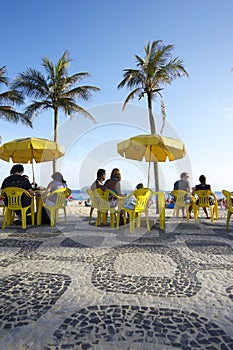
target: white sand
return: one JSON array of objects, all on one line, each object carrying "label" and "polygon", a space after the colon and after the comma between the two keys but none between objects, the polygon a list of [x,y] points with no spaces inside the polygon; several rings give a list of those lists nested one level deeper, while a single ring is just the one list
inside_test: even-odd
[{"label": "white sand", "polygon": [[[67,206],[67,214],[73,216],[71,215],[75,215],[89,217],[90,211],[90,207],[85,207],[84,202],[81,202],[77,200],[72,200],[74,201],[69,202]],[[219,218],[225,218],[227,213],[227,210],[225,209],[221,209],[219,208],[218,212]],[[173,209],[165,209],[165,213],[166,217],[172,217],[173,215]],[[199,217],[205,217],[205,214],[203,210],[201,208],[199,211]],[[150,213],[153,213],[154,215],[155,208],[153,204],[150,208]],[[97,210],[95,209],[93,213],[93,217],[96,217]],[[180,210],[180,214],[181,216],[181,212]],[[193,214],[192,212],[192,216],[193,218]]]}]

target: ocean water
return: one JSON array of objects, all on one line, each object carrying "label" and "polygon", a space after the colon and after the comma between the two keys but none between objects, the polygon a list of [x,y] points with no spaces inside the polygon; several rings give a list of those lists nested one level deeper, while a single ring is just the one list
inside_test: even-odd
[{"label": "ocean water", "polygon": [[[88,194],[87,194],[85,189],[84,191],[78,190],[72,190],[72,192],[73,200],[77,200],[81,201],[85,200],[89,198]],[[224,198],[224,197],[221,191],[218,191],[214,192],[218,199]],[[171,191],[165,191],[165,196],[166,198],[169,196],[169,192]]]}]

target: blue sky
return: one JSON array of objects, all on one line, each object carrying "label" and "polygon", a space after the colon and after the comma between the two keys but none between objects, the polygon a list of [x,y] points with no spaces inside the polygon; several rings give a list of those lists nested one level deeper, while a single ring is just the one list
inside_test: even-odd
[{"label": "blue sky", "polygon": [[[170,189],[181,171],[189,170],[191,186],[197,184],[199,175],[204,174],[214,190],[228,189],[233,191],[233,164],[231,160],[231,146],[233,119],[233,48],[233,24],[232,20],[233,0],[214,1],[210,0],[147,0],[143,1],[121,0],[115,2],[107,1],[49,0],[28,1],[9,0],[1,4],[1,66],[6,65],[10,79],[30,67],[43,71],[40,60],[46,56],[55,63],[67,49],[72,60],[69,70],[70,74],[85,71],[90,73],[91,77],[82,81],[83,85],[94,85],[100,87],[101,91],[95,94],[89,102],[79,101],[80,105],[91,111],[99,124],[102,113],[110,113],[104,118],[105,130],[80,116],[77,117],[75,123],[66,120],[61,113],[59,119],[60,125],[68,130],[65,136],[59,130],[59,144],[68,145],[67,153],[61,163],[61,170],[72,188],[89,184],[95,177],[96,167],[105,166],[109,176],[111,168],[117,166],[121,167],[124,180],[133,187],[140,181],[146,182],[147,164],[133,164],[118,158],[116,154],[108,154],[107,149],[101,146],[119,141],[148,128],[147,114],[142,113],[142,121],[133,128],[134,118],[121,112],[120,107],[129,91],[125,89],[118,90],[117,86],[122,79],[122,71],[126,68],[135,68],[135,54],[144,56],[144,47],[147,42],[160,39],[166,44],[175,45],[174,55],[182,59],[190,77],[177,79],[162,92],[166,107],[168,127],[164,130],[168,133],[175,131],[185,143],[188,155],[184,161],[165,164],[160,164],[163,188]],[[31,136],[51,138],[53,127],[53,116],[51,111],[36,116],[32,130],[20,125],[13,125],[1,120],[0,134],[3,143],[15,138]],[[48,170],[45,177],[44,166],[35,165],[37,180],[43,184],[50,180]],[[9,172],[10,164],[0,160],[0,170],[3,179]],[[131,125],[123,131],[110,123],[124,120]],[[154,104],[154,114],[160,114],[160,104],[158,99]],[[133,103],[139,108],[146,108],[146,100]],[[69,130],[73,136],[72,143],[67,142]],[[100,157],[98,151],[102,154],[106,152],[105,158]],[[30,168],[26,165],[25,170],[30,174]],[[80,138],[81,133],[87,137]],[[89,163],[88,169],[84,164]]]}]

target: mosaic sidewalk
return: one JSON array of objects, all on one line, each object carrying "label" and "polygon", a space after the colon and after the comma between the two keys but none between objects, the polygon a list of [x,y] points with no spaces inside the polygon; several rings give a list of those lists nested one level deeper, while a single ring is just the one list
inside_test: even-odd
[{"label": "mosaic sidewalk", "polygon": [[87,219],[79,217],[70,219],[68,225],[55,227],[28,227],[26,231],[17,226],[0,230],[0,350],[51,350],[70,349],[118,350],[183,349],[224,350],[233,349],[233,223],[226,233],[224,219],[211,223],[206,218],[196,223],[192,220],[188,222],[169,219],[165,231],[161,231],[156,224],[148,234],[143,226],[130,235],[129,228],[121,227],[118,231],[112,230],[108,227],[96,227],[87,223]]}]

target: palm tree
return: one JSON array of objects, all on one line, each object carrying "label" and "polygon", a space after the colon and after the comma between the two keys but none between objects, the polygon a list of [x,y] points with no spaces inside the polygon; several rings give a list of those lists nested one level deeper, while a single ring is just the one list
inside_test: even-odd
[{"label": "palm tree", "polygon": [[[34,98],[34,100],[26,107],[25,112],[29,117],[52,108],[54,117],[54,141],[57,142],[58,132],[58,111],[62,110],[64,114],[70,118],[76,113],[80,113],[95,122],[95,120],[89,112],[77,104],[75,99],[79,98],[88,101],[92,92],[100,90],[98,87],[90,86],[77,86],[76,84],[81,80],[88,77],[89,73],[85,72],[77,73],[73,75],[69,76],[67,70],[70,64],[71,60],[68,55],[66,50],[56,64],[53,64],[47,57],[42,59],[42,65],[46,72],[46,76],[34,69],[29,68],[24,72],[18,75],[11,86],[17,89],[30,98]],[[53,163],[53,170],[56,171],[56,158]]]},{"label": "palm tree", "polygon": [[[137,69],[124,69],[123,80],[119,83],[118,88],[122,88],[125,86],[132,90],[125,100],[123,107],[123,111],[127,104],[137,96],[139,100],[144,97],[147,97],[147,102],[151,134],[156,134],[156,127],[153,113],[152,102],[158,95],[162,96],[160,92],[165,84],[171,84],[172,80],[176,78],[184,75],[188,77],[188,74],[183,65],[183,61],[178,58],[172,58],[172,53],[174,49],[174,45],[163,45],[161,40],[151,42],[148,42],[144,49],[145,49],[145,57],[143,58],[135,54]],[[158,164],[156,161],[154,164],[155,186],[155,190],[159,192],[159,183]],[[162,111],[165,112],[165,107],[162,101]]]},{"label": "palm tree", "polygon": [[[18,112],[14,109],[12,105],[16,105],[21,106],[24,102],[23,95],[18,91],[13,89],[11,90],[5,91],[1,93],[0,94],[0,118],[10,122],[15,123],[21,122],[21,123],[26,125],[32,127],[32,123],[29,117],[22,113]],[[8,87],[9,83],[7,76],[6,77],[7,71],[6,66],[4,66],[0,68],[0,85],[2,84]]]}]

